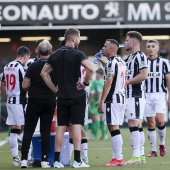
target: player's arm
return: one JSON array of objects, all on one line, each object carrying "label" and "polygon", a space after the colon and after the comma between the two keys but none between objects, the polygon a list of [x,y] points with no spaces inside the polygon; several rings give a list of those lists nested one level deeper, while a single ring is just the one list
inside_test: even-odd
[{"label": "player's arm", "polygon": [[165,76],[167,84],[168,92],[168,97],[167,104],[169,109],[170,107],[170,73],[166,74]]},{"label": "player's arm", "polygon": [[80,88],[77,89],[79,90],[84,89],[86,85],[89,85],[89,82],[92,78],[92,74],[93,76],[94,71],[93,67],[91,63],[88,59],[84,59],[86,60],[83,60],[81,64],[82,64],[82,67],[83,65],[86,69],[86,73],[83,84],[82,82],[79,83],[83,86]]},{"label": "player's arm", "polygon": [[55,93],[57,92],[57,87],[54,87],[56,86],[52,83],[51,78],[49,74],[51,73],[53,69],[52,68],[49,64],[45,64],[40,74],[44,81],[47,86]]},{"label": "player's arm", "polygon": [[30,79],[25,77],[22,83],[22,88],[26,91],[28,91],[30,86]]},{"label": "player's arm", "polygon": [[138,75],[137,75],[133,78],[126,81],[126,85],[133,84],[141,83],[143,81],[147,79],[148,73],[148,69],[146,68],[144,68],[140,70]]},{"label": "player's arm", "polygon": [[114,74],[109,73],[106,77],[105,84],[104,82],[103,92],[101,97],[100,104],[98,108],[98,112],[100,113],[104,113],[103,110],[104,102],[111,88],[111,84],[112,84],[114,78]]},{"label": "player's arm", "polygon": [[6,86],[5,83],[6,82],[1,81],[1,91],[3,98],[4,102],[8,101],[7,100],[7,98],[5,86]]},{"label": "player's arm", "polygon": [[103,57],[99,58],[98,59],[102,65],[104,68],[106,64],[106,62],[103,58]]}]

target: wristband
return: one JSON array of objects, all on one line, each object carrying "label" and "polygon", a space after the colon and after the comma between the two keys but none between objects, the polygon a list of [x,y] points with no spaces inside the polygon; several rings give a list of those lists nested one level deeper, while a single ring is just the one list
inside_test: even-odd
[{"label": "wristband", "polygon": [[86,83],[84,80],[83,84],[86,86],[89,86],[89,83]]}]

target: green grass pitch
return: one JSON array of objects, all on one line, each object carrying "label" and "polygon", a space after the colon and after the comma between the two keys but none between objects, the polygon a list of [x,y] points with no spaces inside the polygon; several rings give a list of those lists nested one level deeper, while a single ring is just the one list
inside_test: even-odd
[{"label": "green grass pitch", "polygon": [[[89,140],[89,148],[88,152],[90,165],[90,168],[84,168],[82,169],[102,170],[106,169],[110,169],[119,170],[117,169],[131,170],[135,169],[140,170],[170,170],[170,156],[169,152],[170,148],[170,127],[167,127],[167,136],[166,140],[167,154],[164,158],[159,155],[159,148],[157,148],[158,153],[158,157],[154,158],[150,158],[146,157],[147,158],[147,162],[146,164],[117,167],[104,167],[104,164],[109,162],[111,159],[112,151],[110,138],[107,140]],[[20,169],[20,167],[14,167],[12,164],[12,158],[10,150],[9,143],[8,143],[0,147],[0,170],[11,170]],[[123,137],[123,153],[125,161],[127,161],[132,155],[132,150],[130,144],[130,134],[128,128],[121,128],[121,132]],[[144,128],[146,140],[145,145],[145,155],[147,156],[150,151],[150,147],[148,141],[146,128]],[[7,132],[0,132],[0,140],[4,140],[7,136]],[[39,170],[42,168],[34,168],[30,167],[27,169],[34,169]],[[66,167],[64,168],[65,170],[70,169],[72,169],[71,165],[70,167]],[[158,146],[158,142],[157,140],[157,144]]]}]

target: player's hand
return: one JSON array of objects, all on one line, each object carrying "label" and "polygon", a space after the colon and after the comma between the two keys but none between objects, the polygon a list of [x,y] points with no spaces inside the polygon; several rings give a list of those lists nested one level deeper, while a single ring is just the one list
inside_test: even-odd
[{"label": "player's hand", "polygon": [[100,102],[100,104],[98,108],[98,112],[102,114],[105,112],[103,110],[104,106],[104,102]]},{"label": "player's hand", "polygon": [[83,82],[78,81],[76,84],[77,90],[81,90],[85,89],[86,86],[83,84]]}]

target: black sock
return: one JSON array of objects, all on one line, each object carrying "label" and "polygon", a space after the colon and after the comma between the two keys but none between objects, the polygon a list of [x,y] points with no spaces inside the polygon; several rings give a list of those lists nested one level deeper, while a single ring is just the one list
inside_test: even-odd
[{"label": "black sock", "polygon": [[60,162],[60,158],[59,160],[60,156],[60,152],[55,152],[55,156],[54,163],[56,161]]},{"label": "black sock", "polygon": [[74,160],[78,162],[81,162],[80,157],[80,150],[74,150]]}]

